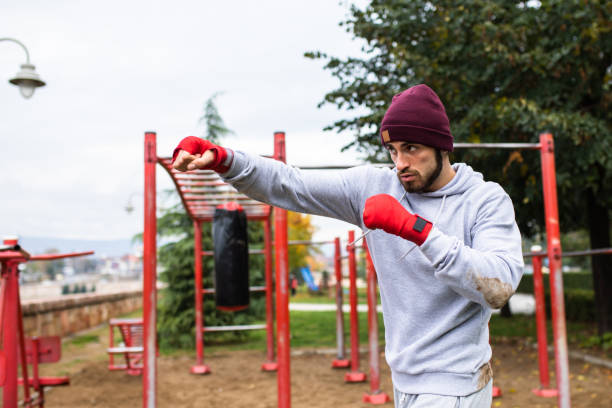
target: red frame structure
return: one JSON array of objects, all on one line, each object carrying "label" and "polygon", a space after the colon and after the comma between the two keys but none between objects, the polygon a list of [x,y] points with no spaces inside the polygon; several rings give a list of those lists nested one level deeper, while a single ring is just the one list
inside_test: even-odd
[{"label": "red frame structure", "polygon": [[[184,205],[194,222],[200,222],[214,209],[207,205],[198,205],[198,197],[188,198],[189,188],[197,186],[193,176],[204,175],[201,171],[190,172],[184,177],[188,180],[191,176],[192,182],[180,184],[177,180],[184,179],[171,169],[169,159],[158,159],[156,155],[156,136],[154,132],[145,132],[145,214],[143,266],[144,279],[143,285],[144,357],[143,393],[143,407],[156,407],[156,363],[155,359],[156,343],[155,323],[156,319],[156,245],[155,192],[155,165],[158,161],[167,169],[174,180]],[[550,267],[553,328],[555,351],[555,363],[558,394],[558,404],[560,408],[570,408],[569,370],[561,264],[562,253],[561,249],[556,187],[556,180],[554,156],[554,143],[551,133],[542,133],[539,143],[456,143],[454,148],[517,149],[539,150],[541,155],[543,192],[545,204],[545,215],[548,247],[547,251]],[[276,209],[274,213],[275,222],[276,272],[277,283],[276,289],[277,337],[278,363],[278,408],[290,408],[289,322],[288,297],[287,215],[285,210]],[[274,137],[274,158],[286,162],[284,132],[275,132]],[[268,296],[272,293],[267,283],[266,290]],[[353,372],[357,364],[352,364]]]},{"label": "red frame structure", "polygon": [[[38,371],[38,363],[53,362],[59,360],[61,350],[59,338],[55,336],[27,339],[24,332],[19,291],[19,264],[30,261],[51,260],[88,255],[93,255],[93,251],[75,253],[40,255],[32,256],[18,245],[17,239],[12,238],[4,241],[4,245],[0,247],[1,278],[0,283],[0,326],[2,342],[2,348],[0,352],[0,380],[0,384],[3,388],[2,397],[3,407],[8,408],[44,406],[44,386],[69,385],[69,377],[40,377]],[[18,384],[23,386],[23,401],[18,401]],[[33,366],[33,377],[28,376],[28,362]],[[20,363],[22,378],[18,378],[18,367]],[[30,394],[30,386],[37,395]]]},{"label": "red frame structure", "polygon": [[[126,370],[129,375],[141,375],[143,367],[142,361],[143,357],[143,321],[139,318],[114,318],[109,321],[109,348],[106,350],[109,355],[109,362],[108,369],[112,371],[121,370]],[[117,328],[123,341],[123,346],[115,346],[115,328]],[[123,355],[124,360],[124,364],[115,364],[114,359],[115,355]]]},{"label": "red frame structure", "polygon": [[[214,326],[205,327],[202,295],[214,293],[214,288],[202,288],[202,257],[214,255],[212,251],[203,250],[200,239],[195,239],[194,254],[196,337],[196,362],[191,368],[192,374],[206,374],[211,372],[210,367],[204,363],[204,332],[231,330],[252,330],[265,329],[267,334],[266,360],[261,367],[263,371],[278,371],[279,397],[279,407],[290,407],[289,384],[289,323],[288,300],[287,218],[286,211],[278,209],[274,212],[277,279],[276,292],[277,337],[278,361],[275,361],[274,340],[273,290],[271,218],[271,207],[237,192],[234,188],[223,182],[215,172],[207,170],[197,170],[183,173],[173,169],[171,158],[157,157],[155,132],[145,132],[145,218],[143,240],[143,308],[144,342],[143,383],[143,407],[156,407],[156,363],[155,354],[157,343],[155,330],[156,314],[156,189],[155,166],[158,162],[167,172],[174,183],[184,207],[193,222],[195,237],[201,237],[202,222],[211,222],[217,205],[230,201],[237,201],[244,209],[248,220],[264,222],[264,248],[260,250],[250,250],[250,254],[260,254],[265,256],[265,287],[250,287],[251,292],[266,292],[266,325]],[[284,161],[285,153],[283,131],[274,134],[274,158]]]},{"label": "red frame structure", "polygon": [[563,408],[570,408],[569,364],[565,320],[565,312],[561,263],[562,254],[560,236],[559,221],[557,199],[556,176],[554,153],[554,143],[552,133],[541,133],[539,143],[458,143],[454,144],[454,149],[469,148],[528,150],[540,150],[542,178],[547,244],[547,253],[549,262],[551,295],[551,306],[552,314],[555,356],[555,367],[558,395],[558,407]]}]

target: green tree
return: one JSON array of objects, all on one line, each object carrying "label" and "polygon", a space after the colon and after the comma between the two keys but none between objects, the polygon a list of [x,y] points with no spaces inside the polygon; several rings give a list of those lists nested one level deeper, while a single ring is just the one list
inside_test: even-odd
[{"label": "green tree", "polygon": [[[194,241],[193,222],[189,217],[181,203],[161,211],[161,215],[157,221],[158,237],[163,241],[170,241],[159,248],[158,256],[159,262],[163,269],[160,279],[167,284],[160,297],[159,319],[158,324],[160,348],[193,348],[195,344],[195,296],[194,273]],[[265,298],[254,293],[250,306],[246,311],[234,312],[222,312],[215,308],[214,296],[203,295],[204,321],[207,326],[237,324],[246,324],[265,316]],[[222,137],[232,132],[225,125],[214,103],[218,93],[210,97],[204,104],[204,113],[200,120],[206,127],[204,134],[207,140],[219,143]],[[249,261],[250,267],[250,286],[261,286],[265,285],[263,257],[251,256]],[[213,278],[214,264],[213,258],[208,256],[203,258],[203,288],[210,288],[214,286]],[[248,227],[249,245],[259,245],[263,240],[263,229],[260,223],[249,222]],[[212,231],[212,223],[202,223],[202,249],[213,250]],[[246,336],[243,331],[234,333],[206,333],[206,342],[227,340],[228,336],[241,339]],[[176,195],[176,191],[172,190],[170,194]]]},{"label": "green tree", "polygon": [[[378,134],[380,121],[393,95],[415,84],[426,83],[438,93],[445,105],[455,139],[464,142],[537,142],[539,132],[550,131],[555,135],[558,194],[562,230],[566,232],[588,227],[591,248],[610,247],[610,228],[612,201],[612,91],[612,3],[608,0],[591,1],[565,0],[520,1],[506,0],[372,0],[364,7],[351,6],[347,20],[341,23],[355,38],[364,41],[362,57],[337,58],[318,51],[306,53],[306,57],[327,59],[325,67],[340,81],[339,87],[326,94],[323,102],[362,113],[336,121],[326,130],[353,131],[355,138],[346,148],[353,146],[371,160],[386,160],[386,154],[380,145]],[[456,153],[454,159],[467,162],[504,186],[513,199],[521,232],[532,237],[542,230],[543,220],[539,156],[533,152],[513,151],[467,151]],[[612,330],[612,256],[596,256],[591,259],[600,333]]]},{"label": "green tree", "polygon": [[[312,234],[316,231],[316,227],[311,224],[311,215],[288,211],[288,239],[294,241],[308,241],[312,240]],[[320,252],[316,246],[308,245],[293,245],[288,247],[289,259],[289,266],[290,270],[299,275],[297,269],[309,265],[311,256]]]},{"label": "green tree", "polygon": [[219,96],[223,94],[222,92],[216,92],[205,101],[203,109],[203,113],[198,122],[204,125],[205,129],[204,133],[202,137],[214,143],[220,143],[222,138],[233,133],[230,129],[228,129],[218,111],[215,101]]}]

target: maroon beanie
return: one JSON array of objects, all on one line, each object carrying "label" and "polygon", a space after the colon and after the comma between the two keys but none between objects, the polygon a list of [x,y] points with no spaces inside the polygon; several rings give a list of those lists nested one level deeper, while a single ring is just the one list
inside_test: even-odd
[{"label": "maroon beanie", "polygon": [[449,121],[442,103],[436,93],[426,85],[422,84],[412,87],[394,96],[390,105],[383,118],[381,125],[381,140],[383,144],[394,141],[407,141],[425,145],[447,151],[453,151],[453,137],[450,131]]}]

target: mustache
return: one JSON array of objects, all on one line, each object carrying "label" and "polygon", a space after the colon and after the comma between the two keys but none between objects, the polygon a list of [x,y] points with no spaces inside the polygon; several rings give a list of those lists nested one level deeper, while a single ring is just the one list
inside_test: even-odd
[{"label": "mustache", "polygon": [[418,172],[411,172],[410,170],[404,169],[405,170],[398,171],[398,175],[402,175],[406,174],[408,175],[415,176],[419,174]]}]

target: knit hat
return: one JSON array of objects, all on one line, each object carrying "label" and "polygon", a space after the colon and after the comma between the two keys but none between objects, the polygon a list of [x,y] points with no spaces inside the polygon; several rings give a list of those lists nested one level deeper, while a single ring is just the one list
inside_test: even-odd
[{"label": "knit hat", "polygon": [[383,118],[381,125],[381,140],[383,144],[394,141],[405,141],[417,143],[448,151],[453,151],[453,137],[450,131],[449,122],[444,106],[435,92],[426,85],[422,84],[412,87],[394,96],[390,105]]}]

